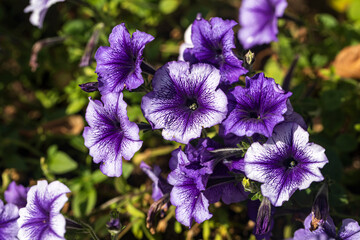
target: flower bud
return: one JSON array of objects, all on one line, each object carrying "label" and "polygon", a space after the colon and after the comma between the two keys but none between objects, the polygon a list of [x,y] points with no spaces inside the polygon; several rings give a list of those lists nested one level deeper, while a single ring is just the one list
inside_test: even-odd
[{"label": "flower bud", "polygon": [[91,92],[98,91],[98,82],[87,82],[89,83],[80,84],[79,86],[83,91],[87,92]]},{"label": "flower bud", "polygon": [[261,235],[265,234],[269,232],[271,228],[271,204],[268,198],[264,197],[263,198],[263,199],[258,210],[256,221],[256,229],[255,234],[260,235]]},{"label": "flower bud", "polygon": [[313,231],[315,230],[326,221],[329,214],[328,193],[328,186],[326,182],[321,186],[321,187],[318,192],[313,204],[312,209],[312,218],[310,230]]}]

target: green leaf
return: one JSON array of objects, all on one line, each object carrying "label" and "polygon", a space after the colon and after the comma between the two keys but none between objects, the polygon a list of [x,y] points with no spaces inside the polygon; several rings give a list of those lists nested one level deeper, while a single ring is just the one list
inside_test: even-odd
[{"label": "green leaf", "polygon": [[330,111],[332,111],[340,108],[343,101],[344,94],[343,91],[332,89],[330,90],[326,91],[321,94],[321,101],[323,109]]},{"label": "green leaf", "polygon": [[97,170],[93,172],[91,176],[92,182],[95,184],[105,181],[108,177],[101,172],[100,170]]},{"label": "green leaf", "polygon": [[140,239],[144,238],[143,237],[143,232],[141,227],[142,225],[142,221],[137,220],[137,221],[134,222],[132,228],[132,232],[135,237],[135,238]]},{"label": "green leaf", "polygon": [[69,155],[64,152],[57,150],[57,146],[56,145],[52,145],[48,150],[48,163],[49,171],[56,174],[63,174],[72,171],[76,169],[78,165],[77,162],[72,159]]},{"label": "green leaf", "polygon": [[44,108],[50,108],[54,106],[58,101],[60,97],[59,98],[59,94],[57,91],[53,90],[46,91],[46,92],[42,90],[39,90],[35,92],[35,94],[36,98],[40,101]]},{"label": "green leaf", "polygon": [[270,58],[267,62],[264,68],[264,72],[266,77],[272,78],[274,79],[276,83],[281,85],[284,77],[284,74],[279,64],[276,60]]},{"label": "green leaf", "polygon": [[178,0],[161,0],[159,4],[159,9],[162,13],[167,14],[169,14],[175,11],[178,7],[180,3],[180,1]]},{"label": "green leaf", "polygon": [[134,168],[134,165],[130,163],[124,162],[123,161],[122,170],[123,171],[122,175],[124,179],[128,179],[128,178],[131,174]]},{"label": "green leaf", "polygon": [[180,223],[176,221],[175,221],[174,225],[174,229],[175,233],[180,234],[182,231],[182,227]]},{"label": "green leaf", "polygon": [[347,17],[351,20],[355,21],[360,20],[360,14],[359,16],[360,8],[360,0],[356,0],[352,2],[347,9]]},{"label": "green leaf", "polygon": [[208,220],[204,222],[203,225],[203,238],[204,240],[208,240],[209,239],[211,234],[211,230],[209,222],[209,220]]},{"label": "green leaf", "polygon": [[87,215],[89,215],[94,208],[96,204],[97,197],[97,193],[95,188],[91,188],[87,193],[88,198],[87,199],[87,203],[85,213]]},{"label": "green leaf", "polygon": [[319,14],[315,17],[317,17],[317,19],[324,27],[329,29],[332,28],[336,27],[338,24],[338,22],[336,18],[329,14]]},{"label": "green leaf", "polygon": [[144,213],[136,208],[130,203],[128,203],[126,207],[127,212],[131,215],[131,216],[140,218],[144,218],[146,217]]},{"label": "green leaf", "polygon": [[340,151],[345,152],[349,152],[353,151],[357,148],[357,144],[356,137],[354,134],[344,133],[346,134],[342,134],[336,138],[335,142]]},{"label": "green leaf", "polygon": [[82,110],[84,106],[88,103],[88,100],[83,98],[79,98],[79,99],[74,100],[67,106],[66,110],[66,114],[70,115],[78,112]]},{"label": "green leaf", "polygon": [[130,190],[130,186],[127,183],[123,176],[119,177],[114,179],[114,185],[117,192],[121,194],[125,194]]}]

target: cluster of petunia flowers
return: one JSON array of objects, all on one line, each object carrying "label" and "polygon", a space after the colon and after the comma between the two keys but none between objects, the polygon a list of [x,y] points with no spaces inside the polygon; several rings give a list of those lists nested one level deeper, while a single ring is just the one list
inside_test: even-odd
[{"label": "cluster of petunia flowers", "polygon": [[[293,93],[284,90],[272,79],[261,73],[246,77],[243,85],[239,78],[249,72],[234,52],[234,33],[232,29],[237,22],[214,17],[208,21],[198,16],[191,26],[190,38],[181,49],[179,60],[170,62],[155,70],[143,60],[142,54],[146,44],[154,39],[151,35],[137,30],[131,36],[123,23],[114,27],[109,37],[110,47],[102,46],[96,51],[95,58],[97,63],[98,85],[90,83],[81,86],[84,91],[100,90],[101,101],[90,99],[85,116],[89,126],[85,127],[83,136],[94,162],[100,164],[100,170],[109,177],[119,177],[122,173],[122,159],[130,160],[142,145],[139,135],[140,129],[160,130],[164,139],[177,142],[186,145],[173,151],[169,163],[170,172],[166,179],[162,177],[160,168],[156,164],[153,168],[143,162],[140,167],[153,181],[153,198],[155,202],[150,208],[147,220],[149,227],[153,229],[155,212],[166,210],[170,204],[176,206],[175,215],[177,220],[184,225],[190,227],[194,221],[200,223],[213,217],[208,206],[219,201],[229,204],[246,200],[253,193],[260,194],[261,203],[256,206],[257,213],[255,234],[260,239],[270,237],[272,211],[270,206],[279,207],[292,196],[295,191],[308,188],[312,182],[319,182],[324,179],[320,170],[328,161],[323,147],[309,142],[309,136],[305,122],[301,116],[293,110],[289,98]],[[153,75],[151,86],[142,98],[141,109],[149,124],[129,122],[126,110],[127,105],[123,97],[123,90],[138,91],[145,86],[142,74]],[[218,137],[211,139],[206,136],[206,129],[218,125]]]},{"label": "cluster of petunia flowers", "polygon": [[[323,147],[310,142],[305,122],[301,116],[293,110],[290,101],[291,92],[285,91],[270,78],[261,73],[245,77],[245,83],[238,80],[249,72],[234,52],[235,47],[233,27],[238,24],[234,21],[215,17],[208,21],[198,16],[187,32],[185,42],[180,49],[179,60],[170,62],[156,70],[144,61],[142,56],[145,45],[154,39],[151,35],[137,30],[131,36],[123,23],[114,27],[109,37],[110,46],[101,46],[96,53],[98,83],[89,83],[81,86],[84,91],[99,90],[102,101],[90,99],[85,116],[88,124],[83,133],[85,144],[95,163],[100,164],[100,170],[109,177],[121,177],[123,159],[130,160],[142,145],[139,135],[140,129],[160,130],[164,139],[186,145],[173,151],[169,163],[170,172],[165,180],[158,166],[151,167],[143,162],[140,167],[153,181],[153,198],[155,202],[150,208],[147,219],[149,227],[153,228],[155,212],[166,210],[170,204],[176,206],[176,219],[184,225],[190,227],[194,221],[199,223],[212,218],[208,205],[221,201],[226,204],[241,202],[256,194],[261,201],[248,201],[249,216],[257,223],[254,232],[258,239],[270,238],[273,221],[274,207],[279,207],[292,196],[295,191],[308,188],[312,182],[318,182],[324,179],[320,170],[328,161]],[[67,200],[66,193],[71,191],[57,180],[49,184],[45,181],[39,181],[37,185],[28,189],[11,184],[12,194],[5,193],[6,206],[0,200],[0,239],[59,239],[64,239],[66,219],[59,212]],[[239,15],[240,29],[238,38],[245,49],[277,40],[277,19],[282,16],[287,5],[286,0],[243,0]],[[305,228],[295,232],[294,239],[359,239],[360,228],[356,220],[346,219],[337,235],[331,217],[321,219],[315,230],[311,227],[310,220],[315,218],[312,212],[304,223]],[[142,99],[141,109],[150,126],[140,123],[130,122],[126,110],[127,106],[122,91],[138,91],[146,88],[142,74],[153,75],[152,84]],[[47,7],[62,0],[54,0],[37,6],[34,1],[25,11],[33,11],[31,22],[41,28]],[[218,126],[218,137],[211,139],[206,136],[204,129]]]}]

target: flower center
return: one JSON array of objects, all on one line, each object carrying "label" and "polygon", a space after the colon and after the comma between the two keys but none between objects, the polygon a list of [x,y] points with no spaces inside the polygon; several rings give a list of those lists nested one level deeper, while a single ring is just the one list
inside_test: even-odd
[{"label": "flower center", "polygon": [[286,159],[283,161],[283,165],[287,168],[285,169],[291,169],[295,167],[298,163],[297,160],[293,159],[295,158],[290,157]]},{"label": "flower center", "polygon": [[260,115],[256,112],[253,111],[249,113],[249,117],[253,119],[260,119]]},{"label": "flower center", "polygon": [[220,56],[222,53],[222,49],[220,48],[216,48],[218,49],[215,49],[216,56]]},{"label": "flower center", "polygon": [[187,99],[185,104],[190,110],[195,111],[198,107],[198,105],[195,99]]}]

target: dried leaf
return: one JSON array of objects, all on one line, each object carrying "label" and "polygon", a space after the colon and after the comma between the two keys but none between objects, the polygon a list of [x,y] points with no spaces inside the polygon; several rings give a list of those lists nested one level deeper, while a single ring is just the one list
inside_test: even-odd
[{"label": "dried leaf", "polygon": [[338,75],[345,78],[355,78],[360,79],[360,45],[356,45],[354,46],[350,46],[346,47],[340,51],[340,52],[336,57],[334,62],[333,63],[337,76]]}]

